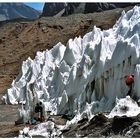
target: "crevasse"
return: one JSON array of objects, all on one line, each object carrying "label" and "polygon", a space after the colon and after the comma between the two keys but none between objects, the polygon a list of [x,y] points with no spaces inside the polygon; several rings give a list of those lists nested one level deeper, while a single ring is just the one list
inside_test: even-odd
[{"label": "crevasse", "polygon": [[6,103],[17,104],[21,102],[25,102],[25,107],[24,109],[30,113],[34,108],[35,104],[39,101],[42,101],[45,106],[45,110],[51,110],[53,114],[65,114],[74,116],[78,113],[81,113],[87,109],[87,105],[90,105],[90,114],[94,114],[103,111],[110,111],[114,106],[116,98],[121,98],[125,97],[128,91],[128,88],[125,84],[125,77],[127,74],[134,73],[135,77],[135,85],[133,91],[133,95],[138,99],[140,96],[140,88],[139,84],[140,80],[140,38],[140,7],[136,6],[131,10],[126,13],[124,11],[121,16],[114,26],[110,29],[101,31],[100,29],[95,26],[93,30],[85,35],[83,38],[77,36],[74,40],[70,39],[65,47],[63,44],[59,43],[52,48],[51,50],[47,50],[42,52],[37,52],[35,59],[33,60],[30,58],[23,62],[21,70],[19,74],[16,79],[12,81],[11,87],[7,91],[6,95],[2,98]]}]

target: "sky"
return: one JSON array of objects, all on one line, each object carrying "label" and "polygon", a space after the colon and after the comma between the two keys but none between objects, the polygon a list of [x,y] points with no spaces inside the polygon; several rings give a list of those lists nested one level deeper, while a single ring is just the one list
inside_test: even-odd
[{"label": "sky", "polygon": [[27,3],[23,3],[37,10],[43,10],[44,3],[42,2],[25,2]]}]

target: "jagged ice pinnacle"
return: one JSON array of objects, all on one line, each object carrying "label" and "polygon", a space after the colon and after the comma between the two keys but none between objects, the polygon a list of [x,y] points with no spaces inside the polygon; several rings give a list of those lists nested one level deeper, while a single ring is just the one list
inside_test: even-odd
[{"label": "jagged ice pinnacle", "polygon": [[54,46],[51,50],[47,50],[42,52],[38,52],[34,60],[30,58],[23,62],[21,70],[19,74],[16,79],[12,81],[11,88],[7,89],[7,94],[2,98],[6,103],[17,104],[21,102],[25,102],[25,109],[28,114],[32,111],[35,105],[38,101],[42,101],[45,106],[45,110],[51,110],[53,114],[66,114],[74,116],[78,113],[86,112],[89,116],[90,115],[103,111],[110,111],[114,106],[116,98],[121,98],[125,97],[128,91],[128,88],[125,84],[125,77],[127,74],[134,73],[135,79],[135,85],[133,91],[133,96],[140,98],[140,85],[139,87],[140,79],[140,7],[135,6],[132,10],[128,11],[127,13],[123,12],[121,16],[114,26],[110,29],[101,31],[100,28],[94,27],[93,31],[85,34],[83,38],[79,37],[74,39],[75,40],[70,39],[67,44],[66,47],[60,43]]}]

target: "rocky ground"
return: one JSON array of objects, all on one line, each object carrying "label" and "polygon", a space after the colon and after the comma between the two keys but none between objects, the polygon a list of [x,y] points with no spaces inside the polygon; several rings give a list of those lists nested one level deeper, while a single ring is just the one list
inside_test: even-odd
[{"label": "rocky ground", "polygon": [[17,120],[18,114],[18,108],[21,106],[17,105],[19,106],[15,105],[4,105],[0,104],[0,137],[4,137],[2,138],[9,137],[15,137],[19,134],[19,130],[23,129],[24,127],[24,125],[21,125],[15,126],[15,121]]},{"label": "rocky ground", "polygon": [[[61,135],[59,137],[69,138],[73,138],[77,137],[81,138],[85,137],[92,138],[106,137],[105,138],[109,137],[116,138],[120,137],[122,138],[126,137],[125,138],[133,137],[136,138],[140,137],[140,114],[134,117],[130,117],[122,116],[123,117],[115,116],[116,117],[110,119],[106,117],[106,114],[108,113],[101,113],[96,115],[89,121],[85,118],[81,120],[76,124],[72,125],[68,128],[63,130]],[[20,105],[0,105],[0,130],[0,137],[4,138],[13,137],[17,137],[19,134],[19,130],[22,130],[25,126],[29,127],[34,127],[34,125],[30,126],[32,125],[27,124],[15,125],[15,121],[16,121],[18,117],[17,114],[18,108],[20,108]],[[66,116],[51,116],[52,119],[55,124],[60,125],[65,125],[66,123]]]},{"label": "rocky ground", "polygon": [[64,138],[65,137],[80,137],[78,138],[86,137],[90,138],[107,137],[122,137],[120,138],[127,137],[133,137],[137,138],[140,137],[140,113],[138,116],[134,117],[130,117],[122,116],[123,117],[115,116],[114,118],[110,119],[105,116],[106,115],[102,113],[97,115],[92,119],[89,121],[86,119],[84,119],[80,121],[75,125],[66,130],[64,130],[62,134]]},{"label": "rocky ground", "polygon": [[[89,14],[85,14],[72,15],[67,17],[51,18],[53,17],[47,18],[41,18],[37,20],[33,21],[17,21],[7,22],[0,23],[0,97],[2,97],[11,84],[13,79],[15,78],[21,69],[22,61],[26,60],[29,57],[34,58],[37,51],[41,51],[52,48],[56,43],[61,42],[65,45],[70,38],[74,38],[80,35],[82,36],[93,29],[94,25],[101,28],[102,30],[111,28],[119,17],[123,9],[116,9],[99,13]],[[23,128],[23,125],[18,126],[14,126],[14,122],[17,118],[17,111],[19,106],[4,105],[0,105],[0,127],[1,131],[0,133],[0,137],[13,137],[17,135],[19,130]],[[103,124],[94,124],[94,119],[93,122],[87,125],[84,121],[79,124],[82,126],[77,126],[68,132],[70,133],[64,132],[63,134],[67,137],[74,137],[76,133],[75,132],[79,133],[83,132],[86,127],[89,129],[95,127],[93,130],[94,132],[96,127],[96,134],[92,133],[93,134],[85,134],[87,132],[86,130],[84,134],[88,136],[91,137],[99,137],[103,134],[108,137],[106,130],[102,130],[102,134],[98,131],[99,127],[101,128]],[[109,126],[109,122],[105,120],[104,127]],[[132,7],[129,7],[124,10],[128,10]]]},{"label": "rocky ground", "polygon": [[[61,134],[56,137],[71,138],[139,138],[140,136],[140,114],[134,117],[121,116],[115,116],[114,118],[110,118],[106,117],[105,113],[100,113],[96,115],[89,121],[89,120],[85,118],[81,120],[77,123],[76,124],[72,124],[68,127],[63,130],[62,129],[62,134]],[[55,124],[62,125],[63,125],[66,123],[66,119],[61,116],[51,116],[52,120],[54,120]],[[36,133],[34,133],[33,138],[40,137],[45,137],[41,135],[36,135]],[[32,128],[36,128],[36,126],[32,126]],[[52,134],[51,136],[54,137],[52,132]],[[49,136],[50,138],[50,135],[48,135]],[[27,133],[26,135],[28,135]]]}]

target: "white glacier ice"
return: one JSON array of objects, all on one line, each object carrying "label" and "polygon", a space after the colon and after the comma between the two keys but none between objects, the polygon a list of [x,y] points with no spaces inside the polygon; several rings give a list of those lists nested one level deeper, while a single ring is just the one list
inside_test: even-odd
[{"label": "white glacier ice", "polygon": [[[74,117],[79,113],[86,112],[89,118],[96,113],[104,111],[110,111],[114,107],[116,98],[125,98],[129,89],[125,83],[125,78],[127,74],[134,73],[135,79],[135,83],[132,96],[134,96],[138,99],[140,96],[140,88],[139,84],[140,80],[140,7],[136,6],[131,10],[126,13],[123,11],[121,16],[114,26],[110,29],[101,31],[100,28],[94,27],[93,31],[85,34],[83,38],[77,36],[74,40],[70,39],[67,44],[66,47],[60,43],[59,43],[50,50],[47,50],[42,52],[38,52],[34,60],[30,58],[23,62],[21,70],[19,74],[15,80],[14,79],[11,85],[11,88],[7,90],[7,94],[3,96],[3,100],[7,103],[16,104],[24,102],[25,104],[25,111],[32,112],[36,103],[39,101],[42,101],[45,107],[45,111],[50,110],[52,114],[65,114],[70,115]],[[88,107],[89,111],[86,111]]]}]

